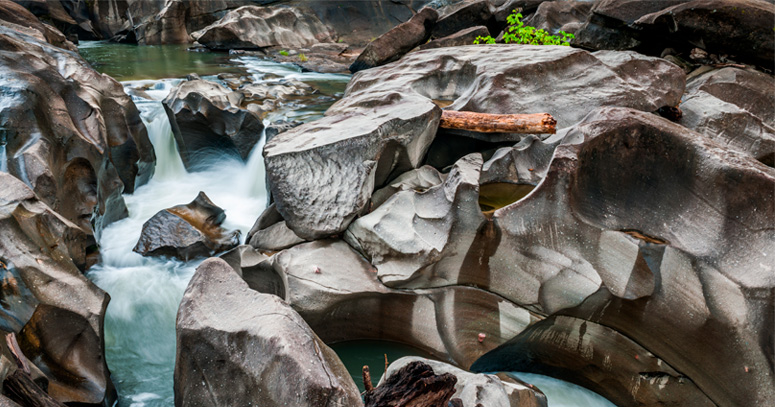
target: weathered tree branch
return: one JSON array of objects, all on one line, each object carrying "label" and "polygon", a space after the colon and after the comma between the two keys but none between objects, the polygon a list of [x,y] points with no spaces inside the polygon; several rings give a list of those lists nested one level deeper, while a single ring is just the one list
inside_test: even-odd
[{"label": "weathered tree branch", "polygon": [[465,130],[486,133],[511,133],[534,134],[554,134],[556,131],[556,121],[549,113],[523,114],[493,114],[462,111],[455,111],[443,110],[439,128]]},{"label": "weathered tree branch", "polygon": [[447,373],[440,375],[435,375],[431,367],[419,361],[415,361],[405,366],[389,377],[379,386],[364,394],[365,407],[390,407],[394,406],[409,407],[447,407],[454,392],[457,379],[454,375]]}]

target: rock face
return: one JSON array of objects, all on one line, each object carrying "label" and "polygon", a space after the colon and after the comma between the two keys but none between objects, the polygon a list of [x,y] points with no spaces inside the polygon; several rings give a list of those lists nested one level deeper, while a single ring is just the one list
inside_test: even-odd
[{"label": "rock face", "polygon": [[524,24],[528,26],[532,26],[538,29],[543,29],[552,34],[556,34],[560,31],[575,34],[587,20],[591,12],[593,3],[588,1],[545,1],[540,4],[535,13],[524,19]]},{"label": "rock face", "polygon": [[328,28],[312,13],[304,13],[295,7],[267,7],[245,6],[231,11],[215,23],[191,35],[200,43],[211,49],[225,50],[232,49],[260,49],[270,47],[278,47],[297,48],[323,42],[334,42]]},{"label": "rock face", "polygon": [[496,44],[443,48],[414,52],[405,56],[400,62],[359,73],[350,81],[345,98],[338,103],[344,103],[351,97],[388,91],[401,92],[405,95],[415,93],[434,100],[452,101],[445,109],[505,114],[549,112],[558,122],[558,129],[569,126],[579,121],[597,106],[623,106],[649,112],[655,111],[661,107],[678,105],[685,85],[685,75],[680,68],[661,59],[648,57],[632,52],[589,52],[562,46],[521,46]]},{"label": "rock face", "polygon": [[[380,282],[373,266],[342,240],[319,240],[297,245],[267,258],[250,249],[244,249],[239,253],[231,252],[223,256],[240,272],[251,288],[262,292],[281,296],[294,308],[323,340],[328,343],[360,339],[372,339],[394,341],[410,345],[462,367],[469,367],[477,358],[516,335],[537,319],[536,315],[498,296],[473,287],[453,286],[419,290],[391,289]],[[486,338],[481,342],[477,339],[483,333]],[[238,253],[241,260],[234,259]]]},{"label": "rock face", "polygon": [[729,67],[704,73],[693,77],[687,85],[687,91],[680,106],[684,114],[679,123],[731,148],[749,155],[771,166],[775,165],[775,82],[771,76],[757,71],[752,71]]},{"label": "rock face", "polygon": [[152,147],[136,107],[117,82],[96,72],[78,55],[40,40],[40,36],[31,36],[4,26],[0,28],[0,66],[4,74],[0,82],[0,92],[9,95],[0,108],[0,120],[4,128],[4,168],[32,188],[40,199],[56,211],[85,230],[91,232],[93,216],[96,233],[105,225],[126,215],[122,193],[129,193],[152,176],[155,158]]},{"label": "rock face", "polygon": [[109,296],[83,276],[74,263],[81,262],[88,245],[93,243],[86,232],[48,207],[21,181],[5,172],[0,172],[0,228],[3,232],[0,238],[0,271],[3,283],[0,293],[3,299],[0,326],[3,331],[16,333],[22,351],[48,378],[48,393],[60,402],[82,405],[112,405],[117,397],[104,359],[103,322]]},{"label": "rock face", "polygon": [[220,226],[223,222],[226,216],[223,210],[216,205],[201,191],[194,201],[186,205],[180,205],[160,211],[144,224],[140,239],[133,250],[145,256],[164,256],[175,257],[185,261],[198,257],[207,257],[230,249],[238,245],[240,233],[238,230],[230,232]]},{"label": "rock face", "polygon": [[372,191],[395,175],[419,165],[436,131],[441,112],[438,107],[425,98],[395,93],[375,93],[362,98],[357,98],[332,106],[323,118],[279,134],[265,144],[264,153],[268,182],[277,209],[291,230],[303,239],[315,239],[343,232],[351,220],[366,209]]},{"label": "rock face", "polygon": [[465,29],[445,37],[435,39],[419,46],[419,50],[445,47],[471,45],[479,37],[485,37],[491,34],[486,26],[476,26]]},{"label": "rock face", "polygon": [[424,363],[430,366],[435,374],[440,375],[447,373],[454,375],[457,379],[453,399],[460,399],[463,407],[474,407],[478,405],[492,407],[547,407],[547,398],[541,391],[506,377],[489,374],[474,374],[445,363],[418,357],[403,357],[391,363],[380,383],[408,364],[417,361]]},{"label": "rock face", "polygon": [[350,71],[354,73],[362,70],[380,66],[399,59],[405,54],[417,46],[424,43],[430,38],[432,29],[438,17],[438,13],[434,9],[426,7],[415,15],[408,21],[399,25],[368,44],[356,60],[350,67]]},{"label": "rock face", "polygon": [[473,26],[488,26],[496,27],[491,23],[492,15],[491,7],[488,0],[477,0],[475,1],[469,1],[449,6],[440,10],[440,15],[438,21],[434,24],[431,35],[435,39],[446,37]]},{"label": "rock face", "polygon": [[34,37],[41,42],[47,42],[58,47],[72,51],[76,50],[75,46],[67,40],[62,33],[43,23],[36,17],[26,9],[17,3],[6,0],[0,2],[0,25],[4,26],[11,29]]},{"label": "rock face", "polygon": [[181,158],[187,169],[195,169],[208,163],[208,157],[213,154],[227,154],[236,155],[246,160],[255,145],[259,140],[264,127],[262,121],[256,114],[241,107],[244,97],[243,93],[234,92],[219,84],[199,79],[183,82],[171,91],[163,103],[171,124]]},{"label": "rock face", "polygon": [[284,406],[290,401],[296,406],[332,406],[347,407],[361,405],[359,393],[344,366],[333,351],[324,344],[290,306],[274,295],[261,294],[252,289],[221,259],[208,259],[199,268],[189,284],[180,306],[177,319],[177,353],[175,371],[175,406],[235,406],[239,405]]}]

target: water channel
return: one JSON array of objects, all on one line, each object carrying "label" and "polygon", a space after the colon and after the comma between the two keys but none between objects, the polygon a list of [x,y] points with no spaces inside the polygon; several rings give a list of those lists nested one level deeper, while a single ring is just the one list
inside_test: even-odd
[{"label": "water channel", "polygon": [[[87,276],[111,296],[105,321],[106,351],[107,362],[118,391],[120,407],[152,407],[173,406],[173,374],[175,354],[175,321],[178,305],[188,282],[201,260],[185,262],[167,259],[143,257],[131,250],[139,238],[143,223],[160,210],[192,201],[201,190],[228,214],[223,225],[229,229],[241,229],[243,238],[267,204],[262,154],[263,140],[254,148],[246,163],[228,156],[213,158],[213,164],[195,172],[186,171],[178,154],[169,121],[160,102],[186,74],[196,73],[207,80],[220,81],[216,75],[226,73],[244,76],[254,83],[292,79],[304,82],[320,90],[316,96],[281,108],[264,118],[268,122],[280,119],[310,121],[320,117],[334,99],[340,97],[349,79],[346,75],[302,73],[298,67],[268,61],[252,56],[189,52],[182,46],[171,45],[142,47],[98,42],[82,42],[79,47],[81,53],[97,70],[119,79],[138,106],[156,152],[156,171],[150,182],[125,197],[130,217],[110,225],[100,236],[101,262],[90,269]],[[332,345],[360,387],[360,367],[368,363],[376,380],[384,370],[384,354],[391,361],[406,355],[425,355],[404,345],[369,340]],[[614,406],[610,402],[586,389],[544,376],[526,375],[520,377],[539,386],[547,394],[550,407]]]}]

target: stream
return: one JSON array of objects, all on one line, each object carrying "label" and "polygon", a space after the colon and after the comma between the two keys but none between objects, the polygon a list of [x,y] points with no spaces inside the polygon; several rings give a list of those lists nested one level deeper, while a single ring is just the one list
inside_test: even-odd
[{"label": "stream", "polygon": [[[144,257],[132,251],[140,236],[143,223],[162,209],[192,201],[203,190],[227,215],[223,227],[242,230],[242,240],[267,204],[264,169],[262,156],[263,136],[245,163],[230,156],[212,157],[210,165],[197,172],[187,172],[178,154],[169,122],[161,102],[175,85],[187,74],[196,73],[206,80],[219,81],[217,74],[226,73],[245,76],[255,83],[295,78],[320,90],[320,95],[282,107],[265,118],[265,124],[282,119],[309,121],[319,118],[332,102],[341,96],[349,79],[347,75],[303,73],[295,66],[276,63],[252,56],[189,52],[182,45],[138,46],[82,41],[78,51],[99,71],[112,76],[121,82],[138,107],[155,149],[157,162],[154,176],[147,184],[124,196],[130,217],[109,225],[100,235],[101,262],[90,269],[88,277],[111,296],[105,321],[106,359],[119,394],[119,407],[139,407],[174,406],[173,375],[175,356],[175,320],[178,306],[189,280],[202,259],[185,262],[172,259]],[[360,386],[360,367],[369,363],[375,381],[383,373],[384,353],[392,361],[404,355],[427,355],[403,345],[374,341],[357,341],[332,345]],[[518,373],[522,379],[535,384],[546,393],[551,407],[614,406],[601,396],[575,385],[543,376]],[[5,147],[0,138],[0,149]]]}]

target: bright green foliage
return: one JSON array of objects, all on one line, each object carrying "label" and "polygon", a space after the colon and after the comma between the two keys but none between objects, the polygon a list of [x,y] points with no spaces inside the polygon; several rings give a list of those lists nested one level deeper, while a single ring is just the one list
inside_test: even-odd
[{"label": "bright green foliage", "polygon": [[289,56],[289,52],[285,50],[281,50],[280,52],[279,50],[279,54],[283,56]]},{"label": "bright green foliage", "polygon": [[301,53],[299,55],[299,60],[302,62],[306,62],[308,61],[308,57],[305,54]]},{"label": "bright green foliage", "polygon": [[[544,30],[529,26],[525,26],[521,19],[523,15],[515,10],[507,18],[509,26],[503,36],[504,43],[511,43],[535,45],[558,45],[569,46],[571,41],[575,36],[564,31],[560,31],[558,36],[551,35]],[[491,44],[495,44],[495,39],[490,36],[484,37],[480,36],[475,39],[474,44],[478,44],[482,43]]]}]

